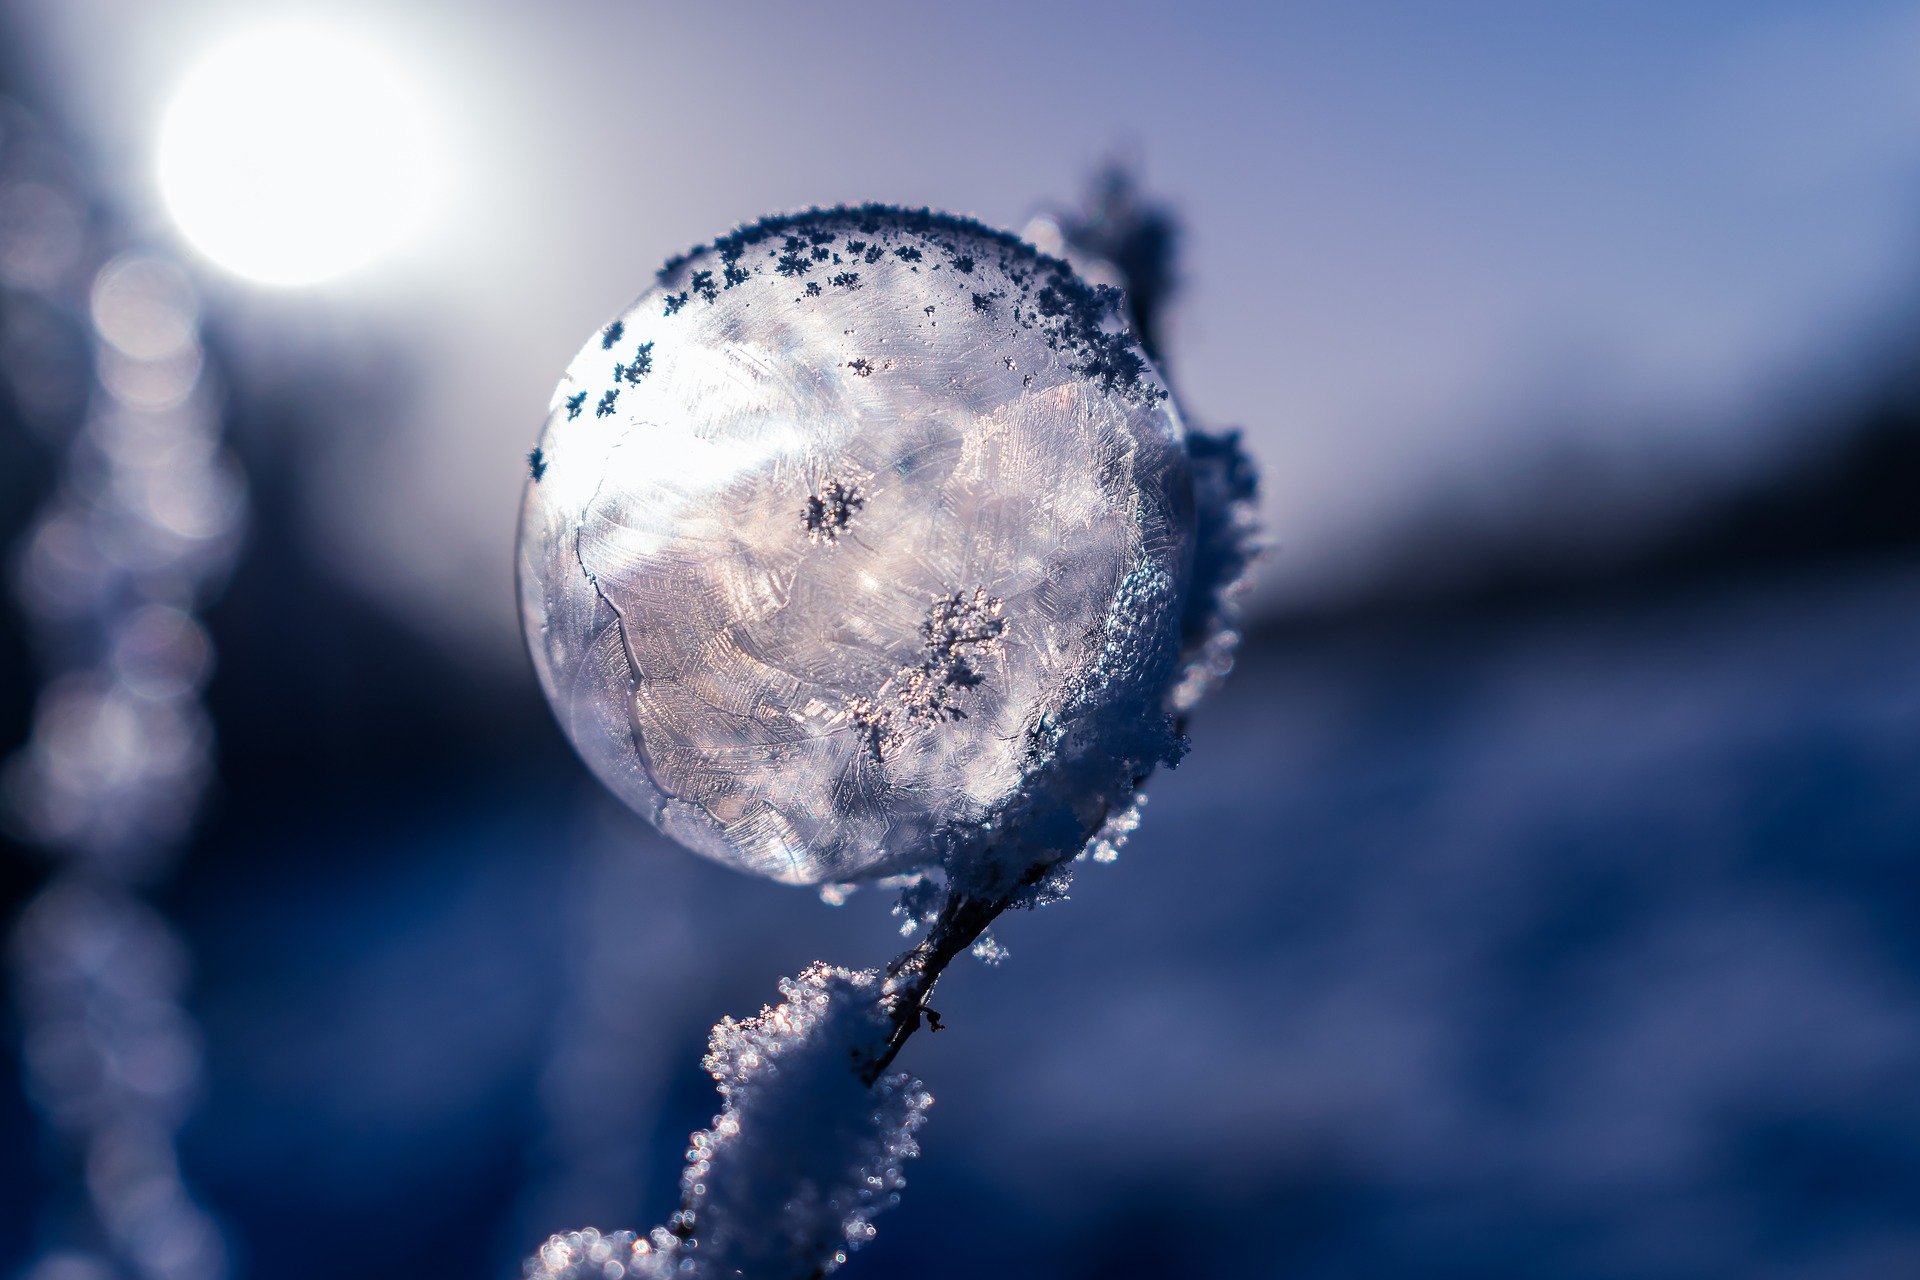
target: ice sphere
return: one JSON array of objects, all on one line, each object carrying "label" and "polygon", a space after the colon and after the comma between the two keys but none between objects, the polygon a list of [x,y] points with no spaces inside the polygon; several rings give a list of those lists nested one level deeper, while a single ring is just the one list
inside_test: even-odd
[{"label": "ice sphere", "polygon": [[905,870],[996,839],[996,824],[1038,794],[1083,788],[1052,807],[1094,830],[1115,787],[1099,758],[1143,720],[1163,717],[1195,542],[1192,479],[1181,425],[1167,391],[1127,325],[1119,298],[1013,237],[957,217],[867,205],[760,221],[666,265],[653,288],[589,338],[557,387],[528,470],[518,546],[520,609],[538,678],[568,738],[602,782],[677,841],[726,864],[794,883],[838,882]]}]

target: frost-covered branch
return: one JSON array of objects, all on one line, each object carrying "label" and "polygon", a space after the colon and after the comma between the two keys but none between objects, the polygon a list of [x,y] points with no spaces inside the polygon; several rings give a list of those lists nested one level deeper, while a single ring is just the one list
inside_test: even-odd
[{"label": "frost-covered branch", "polygon": [[901,1165],[920,1152],[915,1137],[933,1100],[920,1083],[904,1073],[868,1073],[867,1066],[886,1052],[889,1031],[879,973],[815,965],[780,985],[783,1001],[746,1020],[723,1019],[713,1030],[705,1063],[725,1103],[713,1126],[691,1137],[680,1208],[669,1224],[648,1234],[579,1232],[553,1237],[527,1266],[529,1280],[585,1280],[609,1275],[794,1280],[828,1274],[874,1234],[872,1216],[895,1203],[905,1183]]},{"label": "frost-covered branch", "polygon": [[[940,1026],[928,1003],[947,965],[977,944],[1004,911],[1062,897],[1075,861],[1090,854],[1103,860],[1135,823],[1130,803],[1105,806],[1093,831],[1079,828],[1046,853],[1031,841],[1014,841],[1025,863],[989,860],[968,875],[910,877],[900,908],[911,926],[924,925],[922,937],[880,972],[817,965],[780,984],[783,1001],[746,1020],[724,1019],[714,1029],[705,1063],[725,1102],[712,1127],[691,1137],[678,1210],[667,1225],[646,1234],[586,1230],[554,1236],[526,1266],[527,1280],[586,1280],[609,1276],[745,1280],[808,1280],[829,1274],[874,1233],[873,1215],[897,1202],[932,1097],[917,1079],[888,1069],[912,1035],[927,1021]],[[1177,715],[1226,672],[1235,639],[1233,594],[1252,555],[1252,473],[1235,437],[1191,434],[1204,514],[1191,630],[1176,678],[1165,696]],[[1130,792],[1144,778],[1130,773],[1123,781]]]},{"label": "frost-covered branch", "polygon": [[[932,1097],[893,1063],[922,1024],[942,1025],[929,1005],[940,976],[1006,911],[1060,900],[1080,859],[1108,860],[1135,825],[1147,775],[1184,754],[1186,713],[1225,674],[1238,639],[1235,594],[1253,553],[1254,471],[1236,436],[1183,428],[1139,343],[1171,282],[1172,220],[1110,178],[1084,220],[1050,223],[1058,250],[1088,275],[1152,276],[1123,316],[1116,289],[1096,287],[1027,243],[942,215],[865,206],[764,221],[667,265],[658,290],[596,336],[561,387],[531,474],[523,570],[536,663],[574,742],[607,783],[677,839],[718,860],[798,883],[881,878],[903,889],[897,911],[921,937],[882,971],[815,965],[780,984],[781,1003],[715,1026],[705,1061],[724,1102],[711,1127],[690,1139],[678,1212],[651,1233],[582,1231],[554,1236],[526,1266],[528,1280],[670,1276],[691,1280],[809,1280],[829,1274],[874,1233],[873,1216],[897,1201]],[[712,461],[715,485],[692,507],[685,492],[655,493],[652,469],[626,471],[603,429],[581,426],[579,384],[604,385],[607,361],[646,328],[647,378],[670,377],[690,317],[729,313],[735,287],[767,304],[732,325],[791,324],[776,345],[798,364],[873,325],[928,349],[953,341],[952,364],[921,370],[885,337],[807,386],[833,402],[795,410],[824,422],[818,478],[789,504],[787,469],[754,470],[799,440],[784,423],[770,452],[757,406],[738,411],[745,444]],[[693,631],[625,626],[629,611],[685,612],[633,568],[682,535],[689,544],[661,560],[660,574],[704,576],[726,612]],[[648,424],[711,419],[722,407],[628,375],[623,363],[602,400],[610,416],[653,394]],[[900,429],[929,396],[959,395],[954,422],[1001,424],[976,440],[923,441]],[[704,530],[729,503],[741,503],[724,555]],[[956,540],[928,512],[968,513],[980,527]],[[865,290],[915,305],[846,300]],[[840,654],[878,654],[857,671]],[[705,424],[688,448],[714,449]],[[615,500],[605,478],[638,487]],[[699,810],[685,795],[724,798]],[[773,498],[744,502],[764,482]]]}]

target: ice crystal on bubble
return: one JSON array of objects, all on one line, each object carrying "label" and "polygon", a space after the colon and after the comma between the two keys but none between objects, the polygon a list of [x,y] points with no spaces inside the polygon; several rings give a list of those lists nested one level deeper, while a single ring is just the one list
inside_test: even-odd
[{"label": "ice crystal on bubble", "polygon": [[[521,606],[537,672],[569,738],[610,789],[683,844],[728,864],[795,883],[847,882],[922,868],[1077,851],[1174,741],[1166,695],[1176,675],[1197,533],[1187,438],[1165,388],[1131,334],[1116,290],[1089,287],[1066,265],[1007,235],[945,215],[863,206],[759,222],[667,265],[657,286],[589,340],[564,377],[538,444],[546,471],[525,493],[520,549]],[[1016,812],[1040,844],[1001,838]],[[830,287],[795,295],[794,278],[810,274]]]},{"label": "ice crystal on bubble", "polygon": [[866,501],[857,486],[834,479],[827,482],[820,494],[808,496],[801,512],[802,525],[809,538],[817,542],[836,542],[841,534],[847,531],[854,515]]},{"label": "ice crystal on bubble", "polygon": [[925,641],[917,662],[903,667],[887,679],[875,696],[851,699],[846,712],[879,762],[905,739],[906,724],[913,721],[932,723],[967,718],[961,695],[985,680],[976,664],[997,651],[1005,625],[1002,600],[987,597],[983,588],[976,588],[970,597],[956,592],[934,601],[921,628]]}]

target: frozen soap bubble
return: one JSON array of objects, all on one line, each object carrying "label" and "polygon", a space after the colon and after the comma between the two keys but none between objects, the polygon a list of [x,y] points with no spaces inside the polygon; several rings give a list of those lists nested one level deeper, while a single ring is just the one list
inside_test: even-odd
[{"label": "frozen soap bubble", "polygon": [[1167,745],[1165,699],[1175,671],[1195,537],[1192,475],[1181,425],[1166,390],[1125,321],[1117,293],[1090,288],[1063,263],[967,219],[872,206],[768,219],[668,264],[655,287],[588,340],[557,388],[529,469],[518,548],[522,616],[540,682],[568,737],[601,781],[670,836],[712,859],[788,882],[823,883],[893,873],[1007,844],[1007,829],[1072,853]]}]

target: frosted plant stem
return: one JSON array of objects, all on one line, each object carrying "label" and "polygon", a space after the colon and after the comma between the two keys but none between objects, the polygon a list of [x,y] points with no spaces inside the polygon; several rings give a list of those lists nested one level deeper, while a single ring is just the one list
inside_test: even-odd
[{"label": "frosted plant stem", "polygon": [[934,987],[949,963],[974,942],[1011,903],[1010,898],[980,899],[957,894],[949,900],[919,943],[893,960],[888,967],[880,1001],[891,1025],[882,1054],[861,1068],[862,1081],[870,1086],[878,1080],[925,1018]]},{"label": "frosted plant stem", "polygon": [[919,942],[888,964],[880,1001],[891,1026],[882,1054],[862,1068],[861,1077],[869,1086],[877,1081],[925,1019],[931,994],[948,964],[974,944],[992,923],[1057,864],[1043,863],[1033,867],[1014,890],[1003,895],[975,896],[954,889]]},{"label": "frosted plant stem", "polygon": [[[901,888],[897,913],[923,936],[880,971],[815,964],[779,984],[782,1002],[715,1025],[703,1063],[723,1097],[722,1113],[689,1140],[679,1211],[652,1232],[582,1230],[553,1236],[525,1266],[526,1280],[820,1280],[874,1235],[873,1216],[898,1202],[932,1095],[892,1063],[922,1023],[943,1029],[929,1002],[944,970],[963,951],[998,957],[986,932],[1003,912],[1062,900],[1076,860],[1108,862],[1138,824],[1146,775],[1184,755],[1186,713],[1228,671],[1237,639],[1235,594],[1254,551],[1255,470],[1233,434],[1183,429],[1120,307],[1126,301],[1141,329],[1170,286],[1173,224],[1113,179],[1087,217],[1048,224],[1061,249],[1112,255],[1138,296],[1089,287],[1067,263],[965,220],[869,205],[755,223],[665,267],[658,286],[589,341],[564,378],[530,461],[520,551],[523,616],[542,685],[583,757],[620,797],[700,854],[778,879],[816,885],[836,904],[863,879]],[[659,557],[700,570],[723,614],[765,580],[805,586],[775,610],[652,628],[663,662],[635,652],[628,609],[682,619],[686,596],[645,567]],[[695,368],[751,330],[769,373],[744,400],[716,400]],[[817,649],[850,629],[894,639],[873,668],[814,688]],[[687,726],[745,695],[788,709],[773,740]],[[664,423],[711,472],[699,485],[662,487],[657,448],[622,450],[636,427],[657,443]],[[1121,452],[1133,459],[1133,482],[1116,524],[1106,482],[1081,464]],[[707,662],[704,637],[739,627],[755,657],[747,667]],[[1072,598],[1034,604],[1049,564],[1071,565]],[[901,432],[933,405],[952,437]],[[724,556],[704,531],[718,521],[742,531]],[[1013,623],[1061,627],[1055,643],[1034,644]],[[911,339],[887,354],[865,346],[873,329]],[[769,654],[796,664],[778,688],[766,686]],[[942,448],[975,460],[965,468],[921,465]],[[964,795],[965,805],[902,803],[901,796]],[[728,799],[716,809],[680,802],[688,792]],[[988,560],[1013,567],[995,579],[973,570]],[[1009,422],[1034,438],[1009,444]],[[662,759],[683,776],[656,778]]]}]

